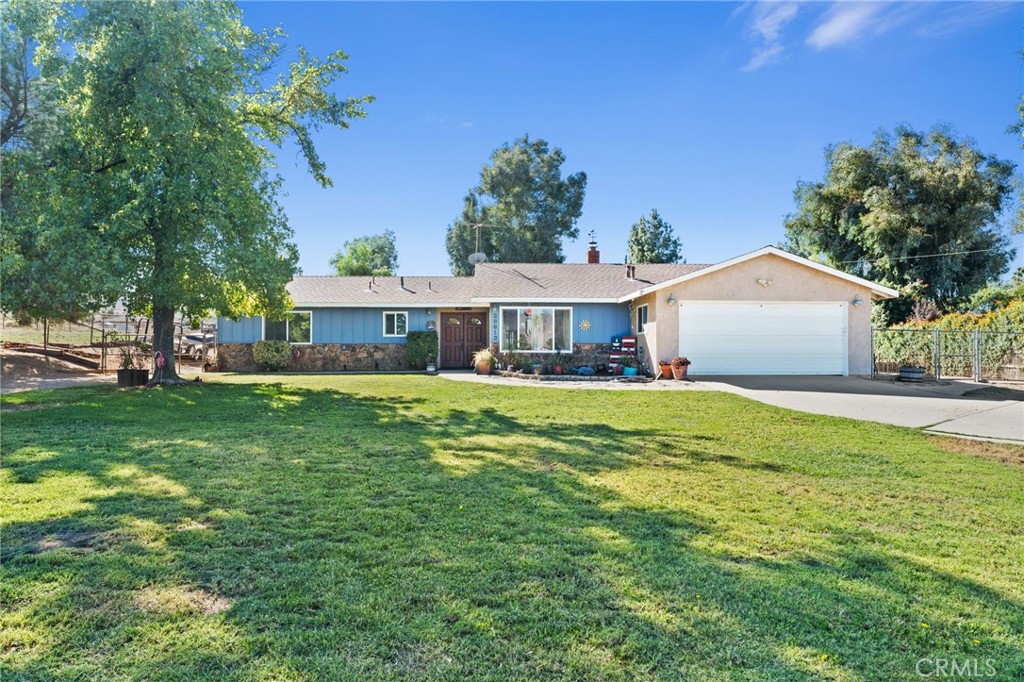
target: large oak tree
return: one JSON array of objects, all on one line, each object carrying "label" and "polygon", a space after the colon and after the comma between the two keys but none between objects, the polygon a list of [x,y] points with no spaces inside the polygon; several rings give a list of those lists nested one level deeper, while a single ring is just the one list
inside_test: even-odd
[{"label": "large oak tree", "polygon": [[283,313],[289,301],[284,287],[295,272],[297,257],[291,231],[276,199],[281,181],[274,171],[273,147],[294,139],[315,179],[324,187],[332,184],[313,143],[313,132],[323,126],[347,127],[350,120],[365,116],[363,105],[373,98],[337,98],[330,87],[346,70],[342,51],[318,61],[300,48],[295,62],[280,68],[284,45],[281,31],[254,31],[244,24],[239,6],[218,0],[179,0],[122,3],[96,2],[62,5],[50,26],[38,36],[37,61],[47,65],[42,74],[63,116],[60,132],[50,144],[37,182],[35,220],[22,240],[34,244],[34,254],[44,253],[52,276],[74,282],[85,305],[123,300],[131,311],[151,313],[154,323],[154,347],[167,363],[154,381],[174,383],[173,322],[176,312],[195,318],[215,310],[227,315]]},{"label": "large oak tree", "polygon": [[885,304],[889,322],[906,318],[915,298],[930,298],[944,311],[952,309],[1007,270],[1014,253],[999,218],[1011,197],[1014,164],[980,152],[971,141],[937,128],[925,133],[899,127],[893,135],[879,132],[869,148],[847,143],[827,148],[825,180],[799,184],[794,194],[799,210],[786,218],[787,246],[801,255],[821,259],[832,266],[900,289],[906,296]]}]

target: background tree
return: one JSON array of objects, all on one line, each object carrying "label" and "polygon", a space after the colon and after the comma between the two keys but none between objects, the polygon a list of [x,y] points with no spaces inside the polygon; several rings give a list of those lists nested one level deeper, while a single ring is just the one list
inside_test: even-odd
[{"label": "background tree", "polygon": [[[320,62],[299,49],[297,60],[266,86],[284,48],[280,31],[254,32],[242,23],[240,9],[233,3],[203,0],[143,3],[86,3],[66,6],[39,36],[38,61],[50,65],[46,74],[62,116],[62,127],[50,146],[37,183],[33,230],[25,237],[34,253],[46,252],[52,276],[76,285],[82,305],[110,304],[121,298],[130,311],[151,313],[154,324],[154,349],[164,355],[163,383],[177,382],[173,352],[173,322],[176,312],[195,318],[216,310],[226,315],[282,314],[289,304],[285,286],[295,271],[297,255],[286,220],[275,198],[281,181],[273,172],[273,155],[267,147],[295,138],[314,178],[325,187],[331,183],[312,143],[311,132],[324,125],[346,128],[350,119],[365,116],[362,106],[372,98],[338,99],[328,88],[346,71],[341,51]],[[84,266],[87,276],[75,275]]]},{"label": "background tree", "polygon": [[389,230],[380,234],[364,236],[345,242],[342,249],[329,261],[339,276],[364,276],[368,275],[391,276],[398,268],[398,259],[394,232]]},{"label": "background tree", "polygon": [[630,263],[676,263],[680,261],[681,255],[681,242],[674,232],[673,227],[661,217],[656,209],[652,209],[649,217],[643,216],[631,227],[627,244],[627,253]]},{"label": "background tree", "polygon": [[562,178],[561,167],[565,160],[563,152],[541,139],[532,140],[525,136],[495,150],[490,156],[491,163],[482,168],[480,185],[466,195],[462,213],[448,229],[446,243],[452,273],[459,275],[473,274],[467,258],[478,249],[475,223],[487,225],[480,232],[480,248],[492,262],[563,262],[562,240],[578,238],[577,220],[581,216],[587,176],[582,171]]},{"label": "background tree", "polygon": [[82,296],[80,282],[89,281],[92,274],[89,262],[79,263],[78,271],[65,278],[60,276],[60,260],[53,260],[50,245],[36,236],[37,207],[46,197],[47,185],[42,181],[56,135],[62,124],[54,90],[43,73],[43,67],[51,65],[35,58],[39,37],[52,33],[58,5],[30,0],[8,0],[3,9],[3,19],[0,23],[0,226],[0,271],[3,275],[0,290],[0,308],[20,319],[76,319],[95,303]]},{"label": "background tree", "polygon": [[892,136],[880,131],[869,148],[846,143],[827,148],[825,181],[799,184],[794,194],[799,210],[786,218],[787,247],[802,255],[823,260],[834,267],[901,289],[905,297],[884,303],[887,322],[905,319],[917,297],[931,298],[943,312],[951,310],[1005,271],[1014,254],[1004,230],[996,220],[1011,195],[1014,164],[980,152],[969,139],[958,139],[938,127],[927,134],[901,127]]}]

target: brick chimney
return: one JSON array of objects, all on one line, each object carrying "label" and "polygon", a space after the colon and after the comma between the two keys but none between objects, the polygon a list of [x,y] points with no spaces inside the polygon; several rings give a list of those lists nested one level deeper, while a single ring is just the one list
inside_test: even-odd
[{"label": "brick chimney", "polygon": [[626,279],[631,280],[635,280],[635,265],[631,264],[626,264]]},{"label": "brick chimney", "polygon": [[589,242],[589,249],[587,253],[587,264],[600,264],[600,253],[597,248],[597,243],[593,240]]}]

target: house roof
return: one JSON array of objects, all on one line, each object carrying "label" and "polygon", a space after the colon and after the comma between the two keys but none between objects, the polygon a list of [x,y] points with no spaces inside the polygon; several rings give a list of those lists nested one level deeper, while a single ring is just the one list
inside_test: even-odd
[{"label": "house roof", "polygon": [[625,302],[645,294],[682,283],[765,255],[773,255],[859,285],[869,289],[874,300],[896,298],[900,295],[896,290],[856,276],[769,245],[762,248],[695,271],[664,280],[620,297],[619,302]]},{"label": "house roof", "polygon": [[620,298],[645,287],[694,272],[710,266],[698,264],[636,264],[634,279],[627,279],[627,266],[621,264],[481,263],[476,266],[476,272],[473,283],[473,302],[572,302],[577,301],[600,302],[618,302]]},{"label": "house roof", "polygon": [[627,266],[622,264],[493,263],[479,263],[472,277],[372,277],[298,276],[287,287],[297,307],[367,307],[386,306],[418,308],[496,303],[532,303],[559,302],[622,303],[654,291],[679,284],[766,255],[774,255],[867,288],[875,300],[899,296],[895,290],[770,246],[715,264],[635,264],[633,279],[627,278]]},{"label": "house roof", "polygon": [[444,276],[434,277],[380,277],[298,276],[288,284],[287,289],[297,307],[369,307],[380,306],[433,307],[441,305],[469,305],[472,296],[473,278]]}]

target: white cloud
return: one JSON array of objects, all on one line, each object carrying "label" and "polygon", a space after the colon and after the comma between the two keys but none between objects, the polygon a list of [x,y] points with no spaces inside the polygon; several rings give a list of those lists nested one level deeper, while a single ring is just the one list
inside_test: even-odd
[{"label": "white cloud", "polygon": [[782,29],[795,18],[799,6],[795,3],[759,2],[754,9],[754,14],[751,24],[751,30],[765,40],[771,42],[778,41]]},{"label": "white cloud", "polygon": [[[740,69],[747,72],[756,70],[779,61],[784,51],[781,36],[783,29],[796,17],[799,7],[796,2],[776,2],[760,1],[753,5],[750,19],[748,23],[748,31],[760,44],[754,47],[750,60]],[[750,5],[743,5],[740,9],[746,10]]]},{"label": "white cloud", "polygon": [[988,23],[989,21],[1010,11],[1020,11],[1021,4],[1012,2],[975,2],[966,4],[957,4],[945,7],[937,19],[923,24],[917,29],[917,34],[923,37],[934,38],[946,36],[959,31]]},{"label": "white cloud", "polygon": [[475,124],[475,119],[470,119],[460,122],[460,128],[472,128]]},{"label": "white cloud", "polygon": [[775,63],[779,61],[784,50],[782,43],[775,43],[755,49],[750,59],[740,70],[746,72],[754,71],[761,68]]},{"label": "white cloud", "polygon": [[807,39],[807,44],[817,49],[821,50],[853,42],[868,32],[878,32],[880,15],[887,6],[883,3],[851,2],[833,5],[823,18],[815,27]]}]

